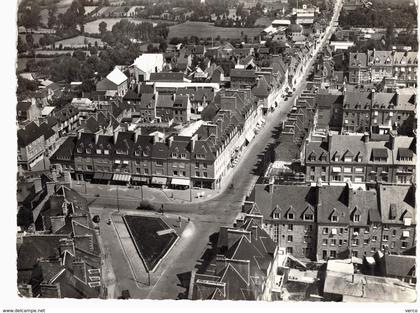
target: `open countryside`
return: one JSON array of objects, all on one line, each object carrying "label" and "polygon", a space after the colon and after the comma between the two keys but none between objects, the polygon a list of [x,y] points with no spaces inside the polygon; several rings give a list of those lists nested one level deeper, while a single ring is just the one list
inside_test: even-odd
[{"label": "open countryside", "polygon": [[218,35],[221,38],[226,38],[235,39],[240,38],[244,35],[246,35],[250,38],[254,37],[260,34],[263,28],[237,28],[215,27],[212,23],[204,22],[195,22],[189,21],[181,24],[175,25],[169,27],[169,38],[191,36],[196,36],[200,38],[208,38],[213,36],[215,39]]}]

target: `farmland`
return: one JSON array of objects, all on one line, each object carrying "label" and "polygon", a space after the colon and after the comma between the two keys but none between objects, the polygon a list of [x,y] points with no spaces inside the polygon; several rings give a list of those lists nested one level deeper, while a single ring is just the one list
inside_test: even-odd
[{"label": "farmland", "polygon": [[241,33],[248,36],[248,38],[252,38],[260,34],[263,28],[231,28],[217,27],[210,23],[204,22],[193,22],[189,21],[181,24],[170,26],[169,38],[177,37],[182,38],[186,36],[196,36],[200,38],[205,38],[212,37],[216,38],[218,36],[225,39],[236,39],[241,38]]},{"label": "farmland", "polygon": [[[112,26],[118,22],[123,18],[102,18],[90,22],[85,24],[85,28],[84,28],[86,33],[99,33],[99,24],[103,21],[107,24],[107,28],[110,32],[112,30]],[[155,26],[159,23],[167,23],[169,24],[174,22],[162,20],[147,19],[133,18],[124,18],[127,20],[131,22],[138,23],[148,22],[153,23]]]},{"label": "farmland", "polygon": [[100,38],[95,38],[83,36],[80,35],[75,37],[62,40],[55,42],[55,46],[59,46],[61,44],[64,48],[66,47],[77,48],[82,47],[86,47],[89,43],[93,46],[94,46],[96,41],[99,47],[102,47],[104,44]]}]

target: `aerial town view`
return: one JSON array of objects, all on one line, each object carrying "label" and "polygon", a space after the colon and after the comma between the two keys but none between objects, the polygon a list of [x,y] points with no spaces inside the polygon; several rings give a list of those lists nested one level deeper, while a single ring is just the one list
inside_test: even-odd
[{"label": "aerial town view", "polygon": [[17,2],[16,125],[17,137],[16,286],[16,295],[23,298],[198,300],[252,300],[292,302],[375,302],[416,303],[416,168],[418,43],[417,38],[417,1],[409,0],[22,0]]}]

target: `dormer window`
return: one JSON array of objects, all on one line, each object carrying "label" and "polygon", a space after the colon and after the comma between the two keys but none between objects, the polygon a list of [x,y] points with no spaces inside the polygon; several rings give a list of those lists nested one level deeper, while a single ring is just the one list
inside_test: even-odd
[{"label": "dormer window", "polygon": [[186,157],[186,154],[185,153],[181,153],[180,157],[183,159],[187,158]]},{"label": "dormer window", "polygon": [[345,156],[344,161],[345,162],[352,162],[352,157],[350,156]]},{"label": "dormer window", "polygon": [[171,156],[173,158],[177,158],[177,153],[172,153]]},{"label": "dormer window", "polygon": [[334,159],[335,162],[339,162],[340,160],[340,155],[339,154],[335,154]]},{"label": "dormer window", "polygon": [[336,215],[332,215],[331,217],[331,221],[334,222],[338,222],[338,216]]},{"label": "dormer window", "polygon": [[354,214],[353,218],[353,222],[357,222],[356,223],[360,222],[360,214],[356,214],[358,213]]},{"label": "dormer window", "polygon": [[314,214],[306,213],[304,215],[304,220],[307,221],[313,221],[313,215]]},{"label": "dormer window", "polygon": [[280,213],[276,212],[277,213],[273,213],[273,219],[279,219],[280,217]]},{"label": "dormer window", "polygon": [[77,150],[78,153],[82,153],[83,151],[84,150],[80,147],[78,147]]},{"label": "dormer window", "polygon": [[102,150],[100,149],[96,149],[96,154],[102,154]]},{"label": "dormer window", "polygon": [[294,218],[294,214],[292,213],[288,213],[287,216],[288,221],[289,220],[293,220]]},{"label": "dormer window", "polygon": [[143,150],[143,155],[144,157],[148,157],[149,156],[148,152],[144,151]]},{"label": "dormer window", "polygon": [[105,155],[109,155],[109,150],[107,149],[105,149],[104,152]]},{"label": "dormer window", "polygon": [[92,149],[90,148],[86,148],[86,152],[87,154],[91,154],[92,153]]},{"label": "dormer window", "polygon": [[135,156],[140,156],[140,150],[135,150]]}]

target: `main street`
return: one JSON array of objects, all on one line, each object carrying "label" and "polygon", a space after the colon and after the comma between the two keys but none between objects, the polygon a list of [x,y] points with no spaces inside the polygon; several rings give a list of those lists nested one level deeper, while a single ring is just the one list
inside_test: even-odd
[{"label": "main street", "polygon": [[[187,273],[193,269],[208,246],[210,236],[218,231],[221,226],[228,226],[232,225],[236,216],[240,212],[243,201],[264,169],[262,165],[263,157],[267,150],[274,144],[280,133],[280,125],[286,119],[287,115],[296,99],[306,87],[306,79],[319,51],[325,46],[334,30],[333,26],[338,17],[341,6],[341,0],[337,2],[331,23],[316,52],[307,66],[305,71],[296,87],[294,94],[286,101],[281,101],[278,108],[266,118],[266,125],[248,147],[230,178],[234,189],[226,189],[217,196],[207,201],[199,203],[165,203],[164,208],[165,214],[177,214],[189,217],[194,227],[189,237],[176,243],[178,247],[169,253],[160,266],[157,273],[152,274],[151,287],[138,288],[134,278],[130,277],[129,263],[121,257],[122,253],[120,246],[114,247],[108,244],[107,251],[111,259],[118,258],[118,262],[111,262],[115,272],[115,282],[117,290],[129,289],[132,297],[158,299],[166,298],[175,299],[186,290],[180,274]],[[135,208],[138,204],[127,198],[116,199],[112,197],[100,198],[90,197],[92,209],[96,211],[101,210],[104,217],[108,215],[118,207],[122,210]],[[104,239],[112,237],[109,233],[113,229],[102,222],[101,233],[105,232]]]}]

